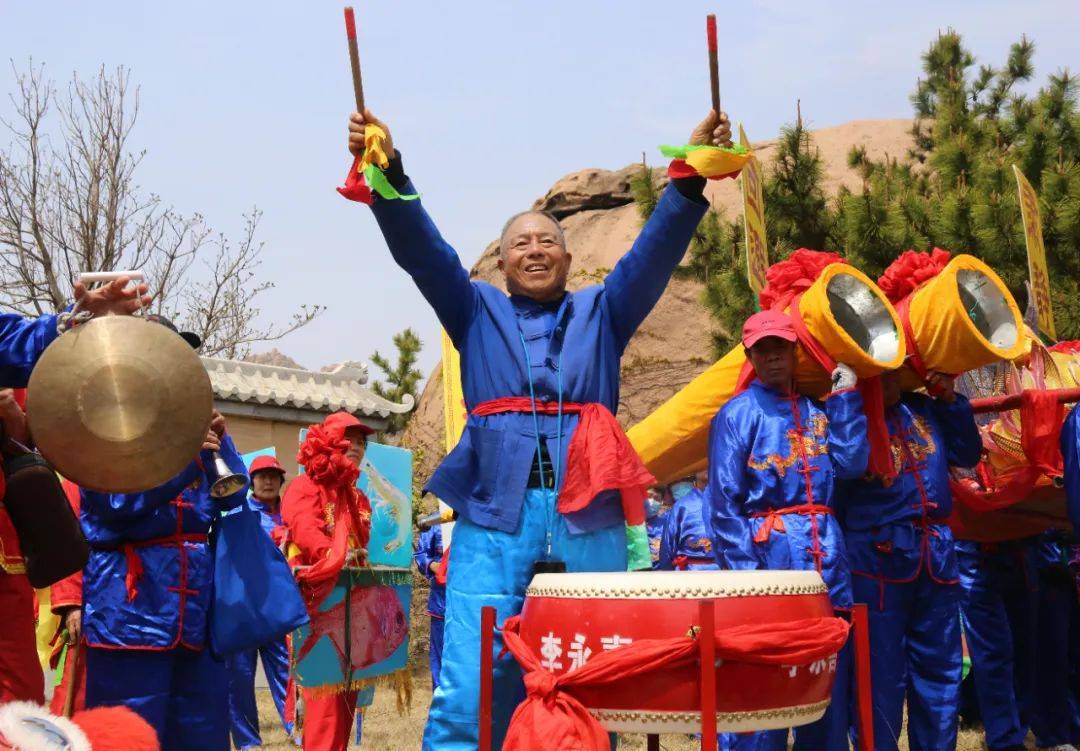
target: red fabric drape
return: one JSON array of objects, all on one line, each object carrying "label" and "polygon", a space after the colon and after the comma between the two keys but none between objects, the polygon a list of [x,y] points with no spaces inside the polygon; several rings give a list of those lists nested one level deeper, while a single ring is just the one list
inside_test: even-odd
[{"label": "red fabric drape", "polygon": [[[691,637],[639,640],[615,650],[601,652],[575,671],[556,677],[541,666],[540,660],[520,636],[520,615],[507,619],[502,631],[504,643],[523,668],[527,696],[513,714],[503,747],[504,751],[533,751],[540,748],[550,751],[609,751],[608,734],[573,694],[574,686],[589,686],[627,679],[654,671],[675,669],[697,662],[699,651],[697,640]],[[804,665],[837,653],[847,639],[849,624],[841,618],[823,617],[780,623],[741,625],[714,633],[717,660],[755,664]]]},{"label": "red fabric drape", "polygon": [[[560,406],[564,414],[579,414],[579,423],[570,439],[564,482],[559,492],[558,509],[560,513],[570,513],[582,510],[601,492],[615,490],[620,492],[626,524],[639,525],[645,522],[644,504],[647,488],[656,484],[656,479],[645,467],[614,416],[605,406],[597,403],[582,404],[566,402]],[[533,403],[529,397],[504,397],[480,403],[470,413],[477,417],[509,412],[532,413]],[[559,414],[559,403],[536,402],[535,409],[540,414]]]},{"label": "red fabric drape", "polygon": [[335,189],[343,196],[350,200],[370,205],[374,202],[371,189],[367,184],[363,174],[358,169],[362,157],[355,157],[347,175],[344,185]]}]

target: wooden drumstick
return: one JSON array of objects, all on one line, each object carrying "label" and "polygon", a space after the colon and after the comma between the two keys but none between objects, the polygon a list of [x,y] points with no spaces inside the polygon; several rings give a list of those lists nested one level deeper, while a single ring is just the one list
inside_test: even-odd
[{"label": "wooden drumstick", "polygon": [[716,18],[714,13],[707,16],[707,32],[709,59],[710,76],[712,107],[718,116],[720,113],[720,102],[718,68],[718,46],[717,41]]},{"label": "wooden drumstick", "polygon": [[351,68],[356,107],[360,114],[364,114],[364,99],[355,23],[354,12],[352,6],[346,6],[344,10],[345,21]]},{"label": "wooden drumstick", "polygon": [[78,674],[80,654],[80,644],[78,638],[73,644],[69,645],[69,649],[72,650],[71,669],[71,674],[64,703],[63,712],[64,717],[69,719],[73,716],[75,696],[78,690]]}]

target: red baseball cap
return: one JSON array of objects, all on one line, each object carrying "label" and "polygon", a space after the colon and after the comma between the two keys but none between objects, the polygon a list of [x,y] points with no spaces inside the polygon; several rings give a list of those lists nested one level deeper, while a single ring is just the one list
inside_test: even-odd
[{"label": "red baseball cap", "polygon": [[754,314],[747,319],[742,329],[742,343],[744,347],[749,348],[762,339],[768,337],[777,337],[790,342],[797,342],[797,337],[792,319],[787,314],[772,310],[765,310]]},{"label": "red baseball cap", "polygon": [[343,436],[345,431],[351,428],[359,428],[362,433],[366,436],[373,434],[375,432],[373,428],[363,423],[351,413],[340,411],[332,414],[325,418],[322,424],[325,429],[336,431],[340,431]]},{"label": "red baseball cap", "polygon": [[253,460],[249,468],[249,475],[253,475],[257,472],[262,471],[275,471],[280,473],[283,477],[287,474],[286,471],[280,464],[275,457],[267,455],[262,455]]}]

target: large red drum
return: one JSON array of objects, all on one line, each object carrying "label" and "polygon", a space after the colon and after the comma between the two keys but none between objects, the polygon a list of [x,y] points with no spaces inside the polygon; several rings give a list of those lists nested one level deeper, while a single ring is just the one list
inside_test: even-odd
[{"label": "large red drum", "polygon": [[[615,649],[639,639],[660,639],[684,636],[699,622],[699,600],[715,599],[716,631],[737,625],[771,623],[834,616],[823,579],[814,571],[684,571],[662,572],[538,574],[528,588],[522,614],[520,635],[550,672],[559,675],[575,669],[603,650]],[[737,732],[783,728],[810,723],[822,717],[828,705],[837,666],[836,655],[802,667],[720,662],[716,669],[718,731]],[[700,680],[697,666],[663,670],[602,686],[574,687],[573,693],[610,732],[655,733],[691,733],[700,730]]]}]

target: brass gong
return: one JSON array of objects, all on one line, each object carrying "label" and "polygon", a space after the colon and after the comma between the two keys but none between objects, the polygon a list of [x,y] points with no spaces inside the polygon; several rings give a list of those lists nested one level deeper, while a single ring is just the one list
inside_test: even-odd
[{"label": "brass gong", "polygon": [[27,395],[27,415],[32,436],[40,451],[59,473],[79,486],[102,492],[128,493],[153,489],[177,475],[198,455],[209,428],[214,399],[210,379],[197,354],[185,340],[164,326],[132,315],[95,318],[58,337],[45,351],[30,376]]}]

